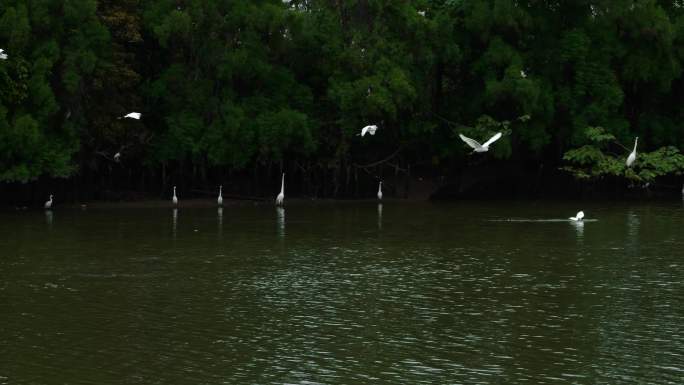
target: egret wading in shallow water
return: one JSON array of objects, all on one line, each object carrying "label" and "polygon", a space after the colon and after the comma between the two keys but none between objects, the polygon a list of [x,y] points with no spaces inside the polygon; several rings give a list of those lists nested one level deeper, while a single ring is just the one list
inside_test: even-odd
[{"label": "egret wading in shallow water", "polygon": [[118,119],[125,118],[129,118],[139,120],[141,117],[141,113],[137,112],[132,112],[127,114],[122,117],[121,117]]},{"label": "egret wading in shallow water", "polygon": [[631,166],[634,162],[636,160],[637,152],[637,147],[638,137],[636,137],[633,150],[629,155],[625,163],[627,167],[631,167]]},{"label": "egret wading in shallow water", "polygon": [[222,190],[222,185],[220,185],[219,188],[219,194],[217,199],[217,203],[220,207],[221,206],[223,205]]},{"label": "egret wading in shallow water", "polygon": [[176,195],[176,186],[173,186],[173,193],[172,202],[174,205],[178,205],[178,199]]},{"label": "egret wading in shallow water", "polygon": [[380,181],[379,184],[377,195],[378,200],[382,200],[383,195],[382,190],[382,181]]},{"label": "egret wading in shallow water", "polygon": [[360,136],[364,137],[366,133],[369,133],[371,135],[375,135],[375,133],[378,127],[376,126],[378,125],[368,125],[364,127],[363,126]]},{"label": "egret wading in shallow water", "polygon": [[584,215],[583,211],[579,211],[576,215],[575,217],[569,217],[570,220],[575,221],[583,221],[584,217]]},{"label": "egret wading in shallow water", "polygon": [[486,152],[489,150],[489,146],[501,137],[503,133],[498,132],[487,141],[483,144],[481,144],[478,142],[461,134],[458,136],[467,144],[473,148],[473,152]]},{"label": "egret wading in shallow water", "polygon": [[284,203],[284,179],[285,173],[283,173],[282,176],[281,186],[281,190],[277,197],[276,196],[275,204],[278,206],[282,206]]},{"label": "egret wading in shallow water", "polygon": [[52,193],[49,197],[49,200],[44,203],[44,208],[47,209],[51,209],[51,207],[53,203],[53,197]]}]

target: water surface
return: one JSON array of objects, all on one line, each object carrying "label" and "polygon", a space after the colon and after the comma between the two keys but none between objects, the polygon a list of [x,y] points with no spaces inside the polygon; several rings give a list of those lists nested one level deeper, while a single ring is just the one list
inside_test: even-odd
[{"label": "water surface", "polygon": [[[508,383],[680,383],[684,375],[684,258],[684,209],[681,202],[612,204],[510,202],[441,204],[387,202],[382,205],[367,203],[294,204],[279,210],[267,205],[195,209],[106,209],[0,212],[0,384],[191,384]],[[576,224],[565,219],[582,208],[590,221]]]}]

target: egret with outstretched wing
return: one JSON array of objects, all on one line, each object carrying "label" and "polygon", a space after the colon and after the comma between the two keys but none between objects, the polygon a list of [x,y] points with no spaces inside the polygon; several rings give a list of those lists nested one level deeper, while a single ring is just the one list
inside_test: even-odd
[{"label": "egret with outstretched wing", "polygon": [[122,117],[119,118],[130,118],[138,120],[141,118],[141,113],[137,112],[132,112],[128,114],[127,114]]},{"label": "egret with outstretched wing", "polygon": [[360,135],[363,137],[367,133],[371,134],[369,135],[374,135],[377,129],[377,125],[368,125],[364,127],[363,127]]},{"label": "egret with outstretched wing", "polygon": [[489,150],[489,146],[501,137],[503,133],[498,132],[487,141],[483,145],[473,139],[467,137],[461,134],[458,135],[464,142],[474,149],[473,152],[486,152]]}]

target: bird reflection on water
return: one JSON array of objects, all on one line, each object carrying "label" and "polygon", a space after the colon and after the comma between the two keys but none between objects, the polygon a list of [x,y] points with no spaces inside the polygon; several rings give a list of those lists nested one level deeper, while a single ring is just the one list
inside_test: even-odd
[{"label": "bird reflection on water", "polygon": [[285,235],[285,209],[282,207],[276,207],[277,215],[278,236],[280,237],[284,237]]}]

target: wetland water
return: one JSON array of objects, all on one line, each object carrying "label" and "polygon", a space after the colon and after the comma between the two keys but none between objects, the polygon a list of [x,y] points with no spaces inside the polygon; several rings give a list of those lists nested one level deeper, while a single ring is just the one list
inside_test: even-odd
[{"label": "wetland water", "polygon": [[[682,202],[601,204],[509,202],[441,204],[387,202],[380,208],[376,203],[296,203],[278,211],[270,205],[180,209],[63,209],[0,213],[0,384],[242,384],[521,383],[681,383],[684,375],[684,208]],[[592,221],[579,225],[562,219],[573,215],[581,208]]]}]

